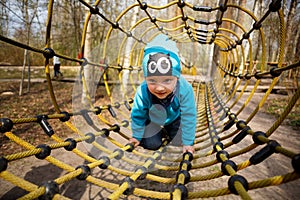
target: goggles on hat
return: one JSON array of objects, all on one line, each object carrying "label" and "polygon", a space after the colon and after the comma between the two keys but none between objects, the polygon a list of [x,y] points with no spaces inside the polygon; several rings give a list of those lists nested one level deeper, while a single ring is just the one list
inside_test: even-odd
[{"label": "goggles on hat", "polygon": [[157,54],[149,55],[149,59],[147,65],[147,72],[148,76],[172,76],[172,63],[170,59],[170,55],[168,53],[168,55],[160,53],[155,53]]}]

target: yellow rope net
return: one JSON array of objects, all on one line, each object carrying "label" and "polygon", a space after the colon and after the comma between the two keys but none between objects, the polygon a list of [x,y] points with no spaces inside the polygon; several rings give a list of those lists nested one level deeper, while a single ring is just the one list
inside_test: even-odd
[{"label": "yellow rope net", "polygon": [[[78,1],[89,10],[83,28],[79,59],[58,53],[51,45],[50,40],[52,15],[56,14],[53,9],[54,0],[49,0],[45,48],[39,49],[0,35],[1,41],[45,55],[45,73],[51,99],[56,112],[42,115],[14,119],[9,116],[1,118],[0,131],[13,142],[27,149],[10,155],[0,155],[0,170],[1,184],[11,183],[25,192],[18,199],[105,199],[190,199],[211,198],[266,199],[270,198],[287,199],[294,195],[300,195],[296,192],[285,196],[268,196],[267,191],[279,185],[292,184],[299,187],[300,165],[299,142],[298,149],[280,145],[281,140],[271,139],[277,130],[297,103],[300,93],[298,80],[294,86],[290,97],[283,112],[273,124],[266,124],[259,130],[253,122],[273,90],[279,87],[280,79],[285,79],[284,72],[299,68],[299,62],[288,65],[284,65],[285,27],[281,1],[272,1],[264,15],[259,19],[248,9],[225,1],[215,6],[204,6],[194,5],[181,0],[162,5],[152,4],[138,0],[120,12],[115,19],[108,17],[101,8],[105,2],[98,0],[92,5],[82,0]],[[197,108],[197,122],[195,146],[195,154],[186,153],[182,155],[181,149],[167,146],[167,141],[158,151],[149,151],[139,147],[135,149],[126,141],[131,137],[130,125],[130,110],[136,88],[142,80],[141,65],[144,45],[161,32],[177,42],[182,60],[183,74],[193,86]],[[50,61],[55,56],[80,64],[80,72],[74,87],[72,112],[63,111],[57,102],[50,74]],[[277,63],[267,62],[266,50],[267,46],[264,27],[265,20],[271,15],[277,15],[279,26]],[[13,164],[34,166],[49,163],[54,166],[52,173],[58,176],[50,179],[46,177],[42,183],[32,183],[21,174],[12,172]],[[99,54],[93,55],[87,52],[88,28],[96,19],[106,21],[108,29]],[[44,132],[49,136],[49,142],[35,146],[25,141],[14,133],[14,129],[18,129],[18,124],[24,123],[39,124]],[[75,133],[66,139],[58,136],[55,129],[51,124],[51,120],[58,120]],[[110,103],[103,103],[95,98],[100,79],[104,85]],[[251,101],[264,80],[268,80],[266,91],[257,104],[253,105]],[[252,19],[252,25],[246,25],[238,19],[229,18],[228,12],[238,11],[242,17]],[[261,44],[260,61],[254,61],[252,56],[258,37]],[[75,181],[82,183],[71,196],[66,194],[66,187],[70,187]],[[278,157],[285,157],[289,166],[282,167]],[[218,50],[218,60],[211,60],[213,49]],[[268,172],[267,168],[281,168],[276,175]],[[82,198],[77,194],[89,189],[89,194]],[[274,166],[266,166],[272,158]],[[198,16],[208,16],[208,20],[203,20]],[[39,172],[42,178],[45,172]]]}]

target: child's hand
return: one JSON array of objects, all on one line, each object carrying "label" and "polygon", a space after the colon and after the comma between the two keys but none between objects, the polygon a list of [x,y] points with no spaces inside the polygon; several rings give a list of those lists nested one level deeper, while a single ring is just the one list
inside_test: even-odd
[{"label": "child's hand", "polygon": [[138,140],[134,138],[130,138],[129,141],[130,143],[134,144],[134,147],[136,147],[140,144],[140,140],[139,142]]},{"label": "child's hand", "polygon": [[195,151],[193,146],[183,146],[183,153],[188,152],[192,153],[193,154],[194,154],[194,150]]}]

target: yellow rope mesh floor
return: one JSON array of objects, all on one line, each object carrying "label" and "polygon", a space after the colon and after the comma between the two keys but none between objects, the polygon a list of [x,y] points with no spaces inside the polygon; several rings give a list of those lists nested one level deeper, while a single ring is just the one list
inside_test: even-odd
[{"label": "yellow rope mesh floor", "polygon": [[[257,129],[255,122],[263,121],[259,114],[261,109],[272,92],[285,77],[284,72],[299,67],[299,62],[289,65],[283,65],[285,25],[280,1],[272,1],[262,18],[258,18],[248,9],[226,1],[218,5],[204,6],[191,4],[184,1],[174,1],[164,5],[152,4],[138,0],[116,15],[114,19],[108,17],[101,9],[103,1],[96,1],[93,6],[84,1],[79,0],[89,11],[83,30],[80,58],[74,58],[56,51],[50,44],[51,26],[52,15],[56,14],[53,10],[53,0],[49,0],[45,49],[36,48],[0,35],[1,41],[45,55],[45,72],[49,91],[56,113],[46,113],[41,115],[15,119],[9,117],[1,118],[0,129],[2,134],[28,150],[10,155],[0,155],[0,170],[1,184],[9,182],[27,192],[18,199],[105,199],[198,199],[203,198],[252,199],[297,199],[299,192],[295,190],[284,196],[276,196],[276,191],[271,197],[267,191],[275,191],[283,184],[299,190],[300,166],[299,141],[297,146],[282,146],[280,140],[272,139],[280,125],[296,104],[300,94],[299,84],[297,80],[284,110],[278,119],[271,124],[264,124],[262,129]],[[131,135],[130,126],[130,111],[133,96],[138,85],[143,79],[141,71],[141,61],[145,44],[160,33],[166,34],[178,44],[182,61],[183,73],[193,86],[196,100],[198,116],[195,149],[195,154],[182,154],[181,149],[164,145],[157,151],[148,151],[141,148],[133,149],[127,141]],[[67,112],[58,105],[50,74],[50,61],[54,55],[67,60],[80,63],[80,73],[74,84],[72,99],[72,111]],[[279,23],[278,48],[277,63],[267,63],[264,21],[271,15],[276,15]],[[89,23],[93,23],[93,19],[104,20],[109,28],[102,46],[95,52],[86,53],[86,41]],[[46,133],[49,137],[49,142],[35,146],[23,140],[12,132],[22,123],[40,124],[42,134]],[[53,165],[50,172],[55,178],[44,177],[44,182],[37,184],[29,181],[28,177],[13,172],[12,167],[15,162],[22,166],[30,165],[33,167],[47,163]],[[65,128],[72,130],[75,134],[61,139],[52,125],[51,120],[59,120],[65,124]],[[251,26],[227,17],[227,13],[238,9],[244,17],[252,18]],[[100,79],[103,81],[110,104],[105,104],[96,98]],[[259,36],[261,44],[260,60],[257,64],[253,59],[252,50]],[[259,96],[259,100],[254,105],[252,101],[262,83],[269,83],[265,93]],[[210,52],[214,45],[218,51],[218,60],[212,61]],[[75,184],[76,188],[71,197],[66,191]],[[278,174],[269,173],[267,168],[278,168]],[[134,19],[132,25],[125,19]],[[272,166],[265,165],[273,159]],[[41,170],[39,177],[45,176]],[[85,191],[89,195],[81,196]],[[165,15],[172,12],[173,16]]]}]

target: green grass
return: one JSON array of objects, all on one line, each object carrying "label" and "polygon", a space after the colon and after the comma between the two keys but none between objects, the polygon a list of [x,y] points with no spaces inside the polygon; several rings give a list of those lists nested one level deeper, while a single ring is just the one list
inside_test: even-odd
[{"label": "green grass", "polygon": [[[273,99],[268,102],[268,104],[266,112],[273,115],[277,117],[279,117],[284,110],[287,105],[288,100],[289,100],[287,95],[286,97]],[[296,104],[286,118],[285,123],[294,127],[300,127],[300,106],[299,106]]]}]

